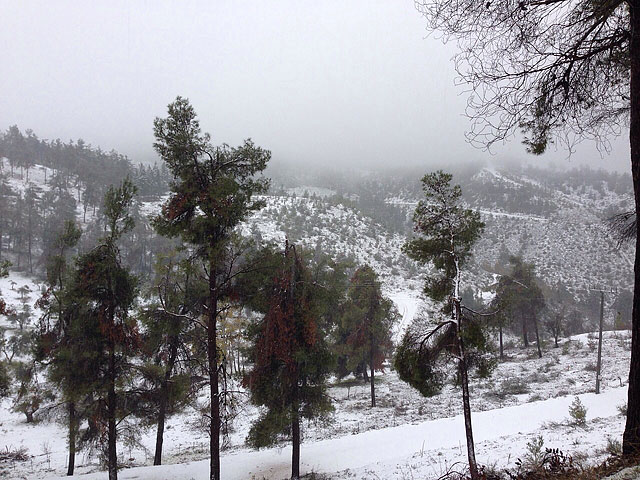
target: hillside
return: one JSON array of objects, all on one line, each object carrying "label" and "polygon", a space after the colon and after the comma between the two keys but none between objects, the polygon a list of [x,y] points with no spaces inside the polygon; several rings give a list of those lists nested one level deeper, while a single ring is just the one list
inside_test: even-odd
[{"label": "hillside", "polygon": [[[478,167],[458,174],[468,205],[479,211],[487,226],[463,278],[467,300],[479,303],[492,297],[492,286],[505,271],[509,255],[518,254],[534,264],[550,295],[565,288],[581,319],[577,333],[592,331],[599,308],[598,297],[586,289],[597,284],[614,290],[606,296],[605,317],[609,326],[618,311],[630,316],[631,260],[633,253],[627,245],[618,250],[605,225],[606,217],[629,208],[628,178],[589,170],[563,174],[540,170],[498,170]],[[605,457],[609,437],[618,438],[624,422],[616,406],[624,404],[630,334],[622,330],[605,334],[602,397],[593,396],[594,337],[584,334],[561,340],[561,348],[554,349],[546,333],[543,359],[534,358],[533,351],[520,348],[516,335],[507,335],[507,361],[498,363],[491,377],[472,379],[472,404],[478,428],[478,455],[483,463],[502,468],[512,465],[515,457],[527,454],[527,443],[540,434],[548,445],[587,455],[592,462]],[[401,252],[402,246],[411,231],[411,213],[420,197],[418,177],[407,178],[406,173],[395,177],[352,176],[347,184],[327,178],[303,178],[297,186],[289,179],[275,177],[271,192],[263,197],[266,206],[242,225],[241,233],[258,241],[282,244],[285,239],[305,246],[310,253],[324,253],[337,260],[371,265],[381,277],[384,293],[394,301],[402,317],[393,330],[396,343],[415,317],[438,318],[437,306],[421,297],[423,270]],[[388,364],[378,383],[379,406],[369,411],[366,385],[360,379],[332,380],[329,391],[335,410],[325,421],[304,425],[303,468],[329,474],[331,478],[409,478],[413,475],[439,475],[465,456],[457,444],[463,439],[459,413],[459,392],[454,375],[448,374],[441,393],[426,399],[398,378]],[[1,295],[18,311],[30,311],[26,329],[33,328],[40,313],[36,305],[45,269],[41,259],[47,251],[52,226],[62,218],[53,206],[66,204],[66,215],[74,217],[85,232],[81,248],[87,248],[101,232],[100,204],[82,204],[92,186],[80,175],[62,170],[33,162],[28,175],[1,158],[0,181],[0,205],[5,213],[0,222],[0,254],[14,263],[11,275],[0,284]],[[39,424],[25,424],[23,415],[12,411],[10,398],[0,403],[0,428],[7,450],[25,448],[30,461],[0,467],[0,471],[16,478],[47,478],[62,475],[65,463],[64,427],[56,422],[56,412],[41,416]],[[286,442],[276,449],[253,452],[243,445],[250,424],[260,411],[244,400],[240,405],[222,462],[238,478],[278,478],[287,474],[288,458]],[[192,462],[188,468],[165,466],[162,474],[188,479],[206,475],[207,440],[198,406],[169,419],[166,435],[166,463]],[[140,196],[135,207],[136,227],[123,242],[123,258],[144,282],[149,277],[155,255],[164,245],[149,227],[149,217],[158,213],[166,191]],[[142,428],[133,419],[129,425],[142,430],[137,442],[122,448],[124,463],[131,468],[149,464],[154,438],[154,429]],[[590,411],[587,429],[577,428],[567,420],[569,403],[578,394]],[[95,454],[88,454],[79,464],[78,473],[96,472],[102,468]],[[19,335],[18,325],[2,317],[0,324],[5,342]],[[155,478],[156,470],[135,469],[123,471],[122,478]],[[394,443],[396,448],[377,451],[375,445]],[[513,420],[524,416],[533,420],[525,426]],[[506,427],[498,431],[489,427],[500,420]],[[335,452],[348,451],[345,441],[354,452],[345,456]]]}]

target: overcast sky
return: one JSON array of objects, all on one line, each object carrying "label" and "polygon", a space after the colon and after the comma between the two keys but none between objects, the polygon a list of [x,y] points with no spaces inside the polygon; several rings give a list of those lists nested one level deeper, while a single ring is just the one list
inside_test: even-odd
[{"label": "overcast sky", "polygon": [[[191,1],[57,1],[0,0],[0,130],[16,123],[21,129],[32,128],[41,138],[82,139],[98,147],[118,150],[136,161],[154,159],[152,127],[153,117],[166,115],[166,105],[179,95],[188,97],[216,143],[237,144],[248,137],[273,152],[273,159],[335,165],[423,164],[475,160],[531,159],[517,140],[495,149],[494,156],[465,144],[464,88],[454,86],[455,74],[451,60],[456,48],[426,35],[425,22],[410,0],[355,0]],[[553,152],[536,161],[570,167],[585,162],[593,166],[629,171],[627,139],[615,140],[612,153],[603,159],[592,144],[584,144],[569,161],[564,151]]]}]

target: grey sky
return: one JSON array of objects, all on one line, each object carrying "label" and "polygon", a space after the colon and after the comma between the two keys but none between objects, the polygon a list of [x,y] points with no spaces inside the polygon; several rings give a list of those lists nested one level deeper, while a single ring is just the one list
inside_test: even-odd
[{"label": "grey sky", "polygon": [[[0,0],[0,129],[15,123],[45,138],[82,139],[106,149],[114,148],[136,160],[153,159],[152,119],[165,113],[167,104],[178,95],[189,97],[199,114],[203,128],[213,134],[214,141],[235,144],[248,137],[273,152],[274,159],[363,166],[486,159],[528,158],[518,141],[496,149],[494,156],[466,145],[463,134],[469,123],[462,115],[465,104],[462,88],[454,86],[455,73],[450,59],[456,47],[425,36],[425,22],[409,0],[287,1],[254,2],[238,0],[174,1],[57,1]],[[552,153],[534,161],[555,161],[569,167],[583,162],[628,171],[628,142],[623,138],[613,143],[613,153],[602,160],[592,143],[582,146],[569,162],[565,152]]]}]

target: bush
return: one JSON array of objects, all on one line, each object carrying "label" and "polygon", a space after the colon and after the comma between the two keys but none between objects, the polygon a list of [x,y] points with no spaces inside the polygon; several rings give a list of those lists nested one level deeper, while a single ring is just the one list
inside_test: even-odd
[{"label": "bush", "polygon": [[621,455],[622,453],[622,446],[620,441],[615,439],[611,437],[607,437],[607,445],[605,449],[605,450],[609,455],[614,456]]},{"label": "bush", "polygon": [[525,468],[531,470],[536,470],[540,468],[544,459],[545,452],[543,451],[544,441],[542,436],[540,434],[526,444],[526,448],[527,452],[526,453],[521,461],[521,465]]},{"label": "bush", "polygon": [[[524,461],[519,458],[516,462],[517,469],[516,473],[506,472],[510,479],[514,480],[558,478],[565,478],[569,477],[574,478],[572,475],[577,474],[580,470],[575,464],[573,458],[565,454],[558,449],[548,449],[548,447],[542,455],[538,465],[533,468]],[[537,450],[537,444],[533,443],[532,448]]]},{"label": "bush", "polygon": [[622,415],[626,417],[627,413],[627,404],[626,402],[622,404],[617,406],[617,410],[619,411],[620,415]]},{"label": "bush", "polygon": [[505,395],[516,395],[525,394],[530,392],[530,387],[520,378],[510,378],[503,381],[500,387],[501,393]]},{"label": "bush", "polygon": [[569,414],[572,420],[572,425],[582,426],[586,426],[586,418],[587,410],[582,403],[577,395],[573,401],[569,408]]}]

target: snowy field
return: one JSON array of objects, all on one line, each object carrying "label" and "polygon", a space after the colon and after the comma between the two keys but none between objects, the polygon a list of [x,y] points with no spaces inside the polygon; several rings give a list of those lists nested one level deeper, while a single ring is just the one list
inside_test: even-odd
[{"label": "snowy field", "polygon": [[[595,375],[592,368],[595,358],[594,337],[585,334],[568,339],[558,348],[546,347],[543,359],[538,359],[533,348],[526,350],[516,347],[509,348],[507,361],[500,363],[490,379],[474,379],[471,384],[473,416],[478,458],[481,463],[500,468],[513,467],[515,460],[525,454],[527,442],[541,434],[546,446],[560,449],[594,462],[604,457],[608,438],[619,440],[625,422],[618,408],[626,403],[625,375],[628,370],[629,332],[606,332],[603,353],[603,393],[597,397],[593,392]],[[449,381],[441,394],[425,399],[400,380],[389,368],[377,379],[378,408],[369,408],[369,388],[362,380],[350,379],[334,383],[329,391],[336,410],[326,421],[305,425],[301,470],[325,474],[331,479],[403,479],[436,478],[457,462],[464,462],[466,457],[463,423],[460,414],[460,391]],[[130,467],[122,470],[120,478],[157,479],[205,479],[208,474],[208,436],[198,426],[198,412],[191,410],[170,418],[165,435],[164,467],[151,467],[155,431],[150,429],[143,430],[139,445],[118,445],[122,463]],[[0,405],[0,449],[25,447],[31,459],[13,465],[3,473],[9,478],[56,478],[65,474],[66,454],[65,427],[51,418],[34,425],[25,424],[23,415],[11,412],[9,400]],[[291,450],[288,444],[258,451],[245,448],[244,442],[250,423],[258,414],[254,407],[247,404],[238,417],[222,458],[223,476],[229,479],[280,479],[288,477]],[[79,478],[104,478],[97,457],[80,454],[77,459]],[[587,427],[576,427],[569,422],[568,409],[576,394],[587,408]]]},{"label": "snowy field", "polygon": [[[424,422],[417,425],[405,425],[370,431],[354,435],[303,444],[301,450],[301,471],[322,473],[333,479],[406,479],[438,477],[454,463],[465,460],[463,419],[461,415]],[[563,397],[511,407],[477,413],[474,418],[474,430],[476,438],[478,459],[482,464],[500,467],[525,449],[527,441],[539,434],[543,436],[546,446],[579,452],[583,451],[588,455],[607,444],[603,431],[621,434],[624,420],[615,407],[626,399],[626,388],[615,388],[600,395],[586,394],[579,396],[590,413],[588,426],[585,428],[566,426],[567,413],[571,398]],[[221,469],[223,478],[230,480],[263,479],[285,479],[289,476],[291,447],[252,451],[242,451],[222,456]],[[155,467],[141,467],[123,470],[119,478],[145,480],[158,479],[195,480],[208,478],[208,460]],[[96,473],[82,477],[96,480],[104,478],[104,473]]]}]

